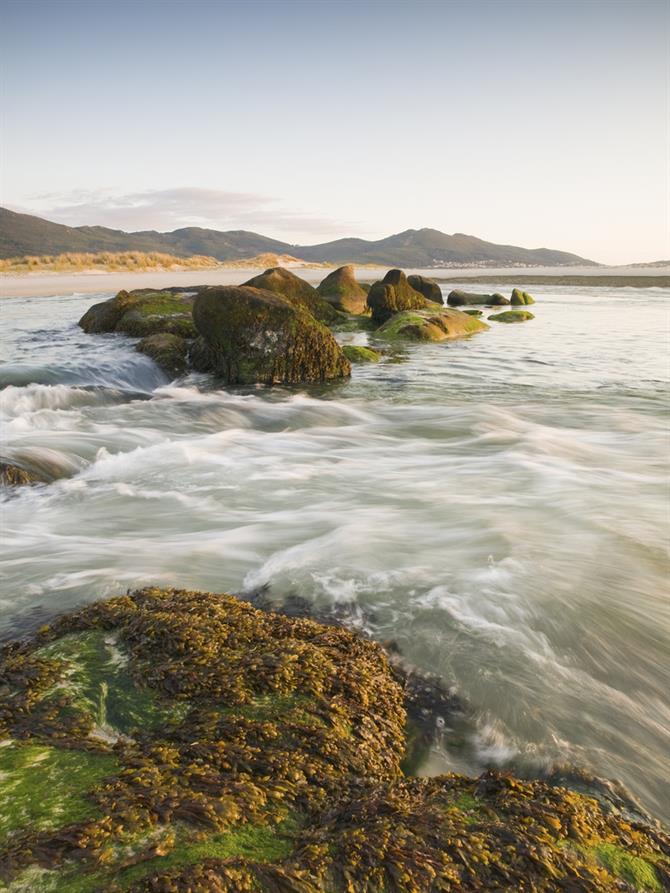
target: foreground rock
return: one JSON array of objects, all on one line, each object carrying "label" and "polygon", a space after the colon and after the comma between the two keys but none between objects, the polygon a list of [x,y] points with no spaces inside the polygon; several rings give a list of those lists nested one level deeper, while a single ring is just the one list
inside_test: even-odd
[{"label": "foreground rock", "polygon": [[121,291],[113,298],[90,307],[79,321],[79,325],[85,332],[94,334],[115,332],[142,338],[161,333],[178,335],[184,338],[192,338],[196,335],[192,317],[192,309],[195,293],[181,289],[171,289],[159,291],[147,289],[141,289],[130,292]]},{"label": "foreground rock", "polygon": [[535,303],[534,298],[528,293],[518,288],[514,288],[511,296],[510,303],[513,305],[530,305]]},{"label": "foreground rock", "polygon": [[194,304],[193,317],[201,337],[190,354],[194,368],[215,373],[228,384],[289,384],[319,382],[350,376],[351,367],[340,346],[328,329],[320,323],[299,303],[293,303],[272,292],[246,286],[209,288],[199,293]]},{"label": "foreground rock", "polygon": [[415,290],[422,294],[425,298],[434,303],[443,304],[444,302],[440,285],[434,280],[415,274],[408,276],[408,284]]},{"label": "foreground rock", "polygon": [[406,747],[403,689],[380,647],[341,628],[260,611],[227,595],[151,589],[98,603],[42,629],[33,640],[10,644],[1,656],[0,769],[8,796],[0,798],[0,873],[10,891],[201,893],[428,893],[432,891],[659,891],[670,883],[670,839],[663,831],[607,813],[596,801],[566,789],[489,772],[476,779],[451,774],[433,778],[408,778],[400,770]]},{"label": "foreground rock", "polygon": [[435,307],[435,309],[406,311],[393,316],[377,330],[377,335],[389,338],[403,338],[418,341],[440,342],[446,340],[464,337],[490,328],[485,323],[463,312],[452,309]]},{"label": "foreground rock", "polygon": [[534,315],[530,311],[514,310],[510,310],[488,316],[488,319],[494,321],[504,323],[517,323],[534,319]]},{"label": "foreground rock", "polygon": [[177,376],[183,375],[187,371],[190,341],[177,335],[162,333],[145,337],[137,344],[136,349],[148,356],[170,375]]},{"label": "foreground rock", "polygon": [[347,359],[352,363],[378,363],[381,359],[381,354],[369,347],[353,345],[344,345],[343,351]]},{"label": "foreground rock", "polygon": [[367,312],[367,291],[360,286],[355,277],[355,270],[353,265],[345,265],[331,272],[320,284],[317,289],[318,294],[339,311],[354,314],[362,314]]},{"label": "foreground rock", "polygon": [[19,486],[29,485],[37,483],[44,483],[45,479],[39,476],[39,475],[20,466],[9,462],[0,461],[0,488],[14,487]]},{"label": "foreground rock", "polygon": [[457,289],[451,291],[447,299],[447,303],[451,306],[459,306],[476,305],[480,304],[492,306],[500,306],[507,305],[511,302],[500,293],[484,294],[470,293]]},{"label": "foreground rock", "polygon": [[282,296],[291,304],[306,309],[317,319],[327,324],[335,322],[339,317],[336,308],[323,298],[314,287],[290,271],[281,267],[275,267],[267,270],[263,273],[248,280],[243,285],[272,292]]},{"label": "foreground rock", "polygon": [[414,290],[409,283],[403,271],[396,269],[388,271],[383,280],[375,282],[371,287],[367,297],[367,302],[372,314],[372,318],[377,325],[381,325],[397,313],[410,310],[430,308],[431,304],[422,294]]}]

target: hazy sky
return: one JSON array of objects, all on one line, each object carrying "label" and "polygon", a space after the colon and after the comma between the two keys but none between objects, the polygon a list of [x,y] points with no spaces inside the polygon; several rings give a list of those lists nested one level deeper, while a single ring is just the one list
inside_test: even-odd
[{"label": "hazy sky", "polygon": [[610,263],[664,259],[670,254],[669,184],[670,4],[665,0],[501,0],[463,2],[408,0],[318,0],[255,2],[52,0],[2,0],[2,204],[74,225],[99,223],[125,229],[170,229],[186,225],[250,229],[291,242],[317,242],[351,234],[373,239],[409,228],[431,227],[529,247],[554,247]]}]

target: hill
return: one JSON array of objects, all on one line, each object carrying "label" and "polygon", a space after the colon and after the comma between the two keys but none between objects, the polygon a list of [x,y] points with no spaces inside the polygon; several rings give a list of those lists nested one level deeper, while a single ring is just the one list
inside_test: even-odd
[{"label": "hill", "polygon": [[220,261],[232,261],[266,253],[291,255],[313,262],[395,265],[413,268],[456,266],[556,266],[593,265],[593,262],[570,253],[545,248],[531,249],[492,243],[464,234],[448,235],[433,229],[408,230],[376,241],[350,237],[311,246],[294,245],[242,230],[220,231],[196,227],[181,228],[172,232],[143,231],[130,233],[99,226],[70,227],[37,217],[0,208],[0,258],[13,258],[18,256],[75,253],[124,252],[164,253],[184,258],[196,255],[212,257]]}]

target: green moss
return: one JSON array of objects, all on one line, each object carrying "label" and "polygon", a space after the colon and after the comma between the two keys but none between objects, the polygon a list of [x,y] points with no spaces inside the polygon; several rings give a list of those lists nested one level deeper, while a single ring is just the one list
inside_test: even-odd
[{"label": "green moss", "polygon": [[622,847],[612,843],[601,843],[591,850],[601,863],[614,875],[630,884],[638,891],[652,891],[660,893],[662,888],[653,865],[648,861],[632,854]]},{"label": "green moss", "polygon": [[486,330],[488,326],[478,319],[457,310],[433,305],[435,309],[418,310],[399,313],[392,317],[378,330],[377,335],[389,338],[402,338],[414,340],[439,342],[452,338],[458,338]]},{"label": "green moss", "polygon": [[376,363],[380,361],[381,355],[376,351],[367,347],[352,345],[344,345],[343,350],[344,354],[351,363]]},{"label": "green moss", "polygon": [[11,742],[4,742],[0,748],[0,842],[4,842],[11,833],[25,829],[43,831],[82,821],[97,814],[95,803],[86,796],[106,777],[114,773],[118,765],[114,756],[73,750],[64,750],[42,744]]},{"label": "green moss", "polygon": [[514,288],[511,296],[510,303],[513,305],[530,305],[535,303],[534,298],[528,293],[518,288]]},{"label": "green moss", "polygon": [[516,310],[510,310],[488,316],[488,319],[493,321],[505,323],[516,323],[534,319],[534,315],[528,311]]}]

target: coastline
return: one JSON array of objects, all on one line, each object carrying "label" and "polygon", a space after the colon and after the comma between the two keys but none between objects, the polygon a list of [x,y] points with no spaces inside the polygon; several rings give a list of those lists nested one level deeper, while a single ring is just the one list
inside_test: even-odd
[{"label": "coastline", "polygon": [[[115,293],[122,289],[159,288],[181,285],[185,288],[196,285],[225,285],[238,284],[263,272],[261,267],[223,267],[214,269],[167,271],[21,274],[0,274],[0,298],[62,295],[70,293]],[[486,269],[460,268],[447,269],[407,268],[405,272],[423,275],[443,283],[493,283],[519,285],[596,286],[649,288],[654,287],[670,287],[670,267],[650,268],[645,272],[629,267],[574,268],[570,273],[564,268],[539,268],[533,273],[528,272],[528,268],[512,268]],[[389,266],[355,265],[357,276],[364,282],[371,282],[383,277]],[[311,284],[317,284],[328,274],[324,266],[300,267],[300,276]]]}]

